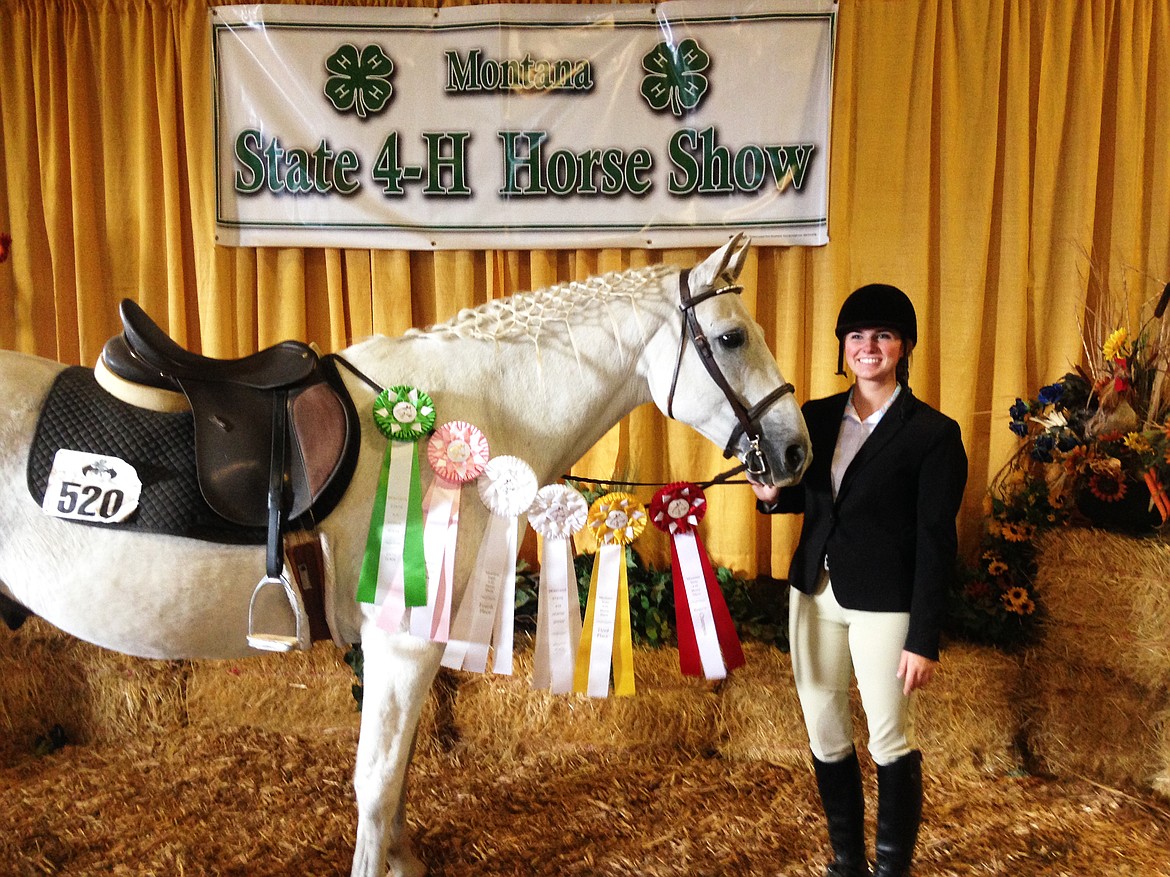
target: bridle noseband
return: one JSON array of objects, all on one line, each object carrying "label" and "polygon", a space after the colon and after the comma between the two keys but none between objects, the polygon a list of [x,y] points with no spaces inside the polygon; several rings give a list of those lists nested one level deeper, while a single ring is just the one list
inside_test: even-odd
[{"label": "bridle noseband", "polygon": [[689,271],[683,270],[679,274],[680,297],[679,308],[683,315],[683,324],[676,362],[667,401],[667,416],[673,419],[673,401],[688,337],[692,341],[701,361],[711,378],[724,394],[738,421],[723,452],[725,459],[735,454],[734,448],[741,436],[747,436],[749,445],[742,464],[715,479],[719,481],[745,469],[750,476],[762,477],[769,473],[767,460],[759,445],[763,434],[758,421],[770,407],[786,395],[795,392],[792,383],[783,383],[749,408],[730,385],[716,362],[710,342],[699,323],[694,310],[699,303],[722,294],[742,292],[742,286],[732,285],[712,288],[693,297],[689,287]]}]

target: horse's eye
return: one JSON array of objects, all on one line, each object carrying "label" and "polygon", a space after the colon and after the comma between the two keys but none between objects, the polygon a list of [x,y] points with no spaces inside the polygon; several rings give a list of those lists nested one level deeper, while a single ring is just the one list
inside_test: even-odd
[{"label": "horse's eye", "polygon": [[737,329],[722,334],[718,336],[718,341],[721,347],[727,350],[737,349],[741,347],[746,343],[747,337],[746,332],[742,329]]}]

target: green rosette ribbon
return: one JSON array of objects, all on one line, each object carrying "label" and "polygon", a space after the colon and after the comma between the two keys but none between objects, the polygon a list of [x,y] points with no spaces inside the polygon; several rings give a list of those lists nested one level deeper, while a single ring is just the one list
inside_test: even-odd
[{"label": "green rosette ribbon", "polygon": [[[426,605],[427,587],[423,534],[422,489],[418,458],[418,441],[433,430],[435,422],[435,405],[426,393],[414,387],[400,385],[383,390],[373,404],[373,417],[378,429],[389,439],[381,467],[357,592],[358,602],[384,604],[384,614],[400,614],[406,608]],[[399,580],[402,586],[403,600],[397,598]]]}]

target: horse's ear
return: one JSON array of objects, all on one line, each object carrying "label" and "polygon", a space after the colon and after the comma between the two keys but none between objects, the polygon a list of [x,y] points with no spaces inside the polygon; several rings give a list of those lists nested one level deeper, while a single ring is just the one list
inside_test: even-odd
[{"label": "horse's ear", "polygon": [[729,283],[734,283],[742,271],[750,246],[750,238],[740,231],[726,245],[729,251],[728,256],[728,263],[719,274]]},{"label": "horse's ear", "polygon": [[692,289],[708,289],[714,286],[717,279],[724,284],[733,284],[741,272],[750,244],[750,239],[742,233],[738,233],[691,270]]}]

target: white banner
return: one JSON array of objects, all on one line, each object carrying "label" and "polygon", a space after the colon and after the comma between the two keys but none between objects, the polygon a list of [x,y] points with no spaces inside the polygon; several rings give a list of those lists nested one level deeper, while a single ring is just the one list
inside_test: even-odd
[{"label": "white banner", "polygon": [[836,17],[835,0],[676,0],[652,5],[488,5],[418,9],[266,5],[211,8],[215,117],[217,241],[240,246],[332,246],[401,249],[712,246],[746,230],[758,244],[826,244],[831,97]]}]

